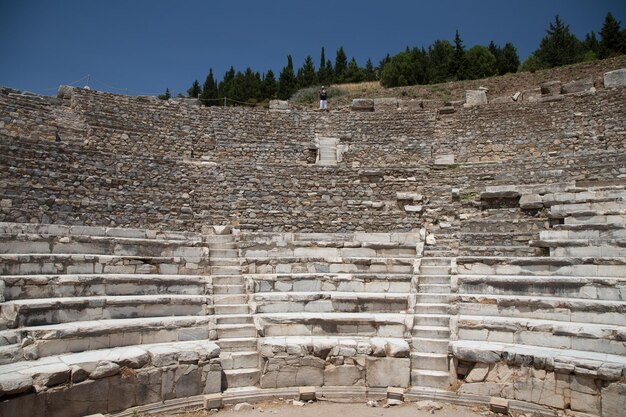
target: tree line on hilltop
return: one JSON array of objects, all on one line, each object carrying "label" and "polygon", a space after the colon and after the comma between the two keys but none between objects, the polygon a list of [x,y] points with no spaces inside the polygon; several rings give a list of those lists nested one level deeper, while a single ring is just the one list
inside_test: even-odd
[{"label": "tree line on hilltop", "polygon": [[[249,68],[243,72],[237,71],[231,66],[220,82],[216,79],[211,68],[202,86],[197,79],[187,91],[187,97],[198,98],[207,106],[263,103],[270,99],[287,99],[299,89],[313,86],[370,81],[378,81],[385,87],[432,84],[450,81],[469,80],[522,71],[534,71],[614,56],[626,53],[626,33],[612,14],[608,13],[599,34],[600,40],[592,30],[581,42],[557,14],[536,50],[521,63],[515,46],[508,41],[502,48],[492,41],[488,46],[478,45],[466,49],[458,30],[452,43],[447,40],[437,40],[427,48],[409,48],[392,56],[388,54],[375,66],[369,58],[364,67],[360,67],[353,56],[349,61],[343,46],[336,51],[334,63],[327,57],[322,46],[318,68],[309,54],[300,68],[295,69],[291,55],[287,55],[287,63],[277,78],[272,69],[262,74]],[[169,89],[158,98],[167,99],[171,97]]]}]

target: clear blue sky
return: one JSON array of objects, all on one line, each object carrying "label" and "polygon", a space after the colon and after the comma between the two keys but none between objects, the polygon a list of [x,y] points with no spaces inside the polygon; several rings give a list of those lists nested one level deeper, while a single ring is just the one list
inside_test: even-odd
[{"label": "clear blue sky", "polygon": [[317,66],[322,45],[326,50],[326,57],[334,61],[336,50],[341,46],[362,65],[370,58],[375,64],[388,53],[394,54],[408,46],[427,46],[437,39],[453,40],[455,31],[459,30],[466,47],[480,44],[513,42],[522,60],[537,48],[550,22],[558,13],[580,39],[589,31],[599,31],[608,11],[626,26],[626,0],[432,0],[428,1],[368,0],[349,1],[249,0],[215,1],[183,0],[0,0],[0,85],[52,95],[57,85],[70,83],[90,73],[94,89],[117,92],[101,83],[135,92],[162,93],[168,86],[173,93],[184,92],[196,78],[202,83],[211,66],[219,81],[231,65],[242,72],[248,66],[261,73],[271,69],[277,74],[286,63],[286,54],[292,54],[297,69],[308,54],[312,55]]}]

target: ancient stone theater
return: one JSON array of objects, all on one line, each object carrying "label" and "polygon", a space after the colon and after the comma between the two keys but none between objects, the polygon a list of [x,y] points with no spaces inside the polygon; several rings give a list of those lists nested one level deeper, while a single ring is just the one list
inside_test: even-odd
[{"label": "ancient stone theater", "polygon": [[467,91],[465,100],[454,102],[408,98],[354,100],[353,105],[322,112],[296,108],[288,103],[271,103],[270,108],[206,107],[192,100],[116,95],[83,88],[61,87],[55,97],[39,96],[6,88],[0,90],[0,416],[69,417],[92,415],[129,416],[152,410],[176,410],[191,406],[219,409],[223,404],[282,397],[377,398],[393,395],[408,401],[429,399],[465,405],[495,404],[507,411],[546,416],[624,416],[626,401],[626,73],[623,65],[588,76],[537,83],[510,95],[497,97],[483,89]]}]

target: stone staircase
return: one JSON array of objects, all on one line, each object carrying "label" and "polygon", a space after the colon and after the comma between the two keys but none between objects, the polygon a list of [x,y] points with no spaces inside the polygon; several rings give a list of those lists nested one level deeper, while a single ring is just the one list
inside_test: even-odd
[{"label": "stone staircase", "polygon": [[415,315],[412,337],[413,350],[411,354],[411,385],[416,386],[443,389],[447,389],[449,384],[448,344],[450,339],[450,307],[449,302],[451,290],[450,280],[451,266],[451,258],[443,257],[426,257],[421,259],[417,289],[416,302],[414,307]]},{"label": "stone staircase", "polygon": [[220,359],[224,370],[224,377],[222,384],[224,389],[254,386],[258,385],[259,379],[259,356],[257,352],[257,331],[249,307],[245,281],[242,274],[236,236],[229,234],[210,235],[208,242],[210,257],[210,266],[212,278],[214,295],[214,310],[216,317],[217,344],[221,349]]}]

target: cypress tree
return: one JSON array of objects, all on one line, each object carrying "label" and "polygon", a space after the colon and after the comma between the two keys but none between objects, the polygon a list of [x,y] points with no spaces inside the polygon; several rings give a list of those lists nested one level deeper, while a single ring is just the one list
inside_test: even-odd
[{"label": "cypress tree", "polygon": [[171,94],[169,88],[166,88],[164,94],[158,96],[159,99],[163,100],[167,100],[171,98]]},{"label": "cypress tree", "polygon": [[322,46],[320,60],[320,64],[318,72],[318,79],[320,83],[325,84],[328,82],[328,75],[326,67],[325,48],[323,47]]}]

